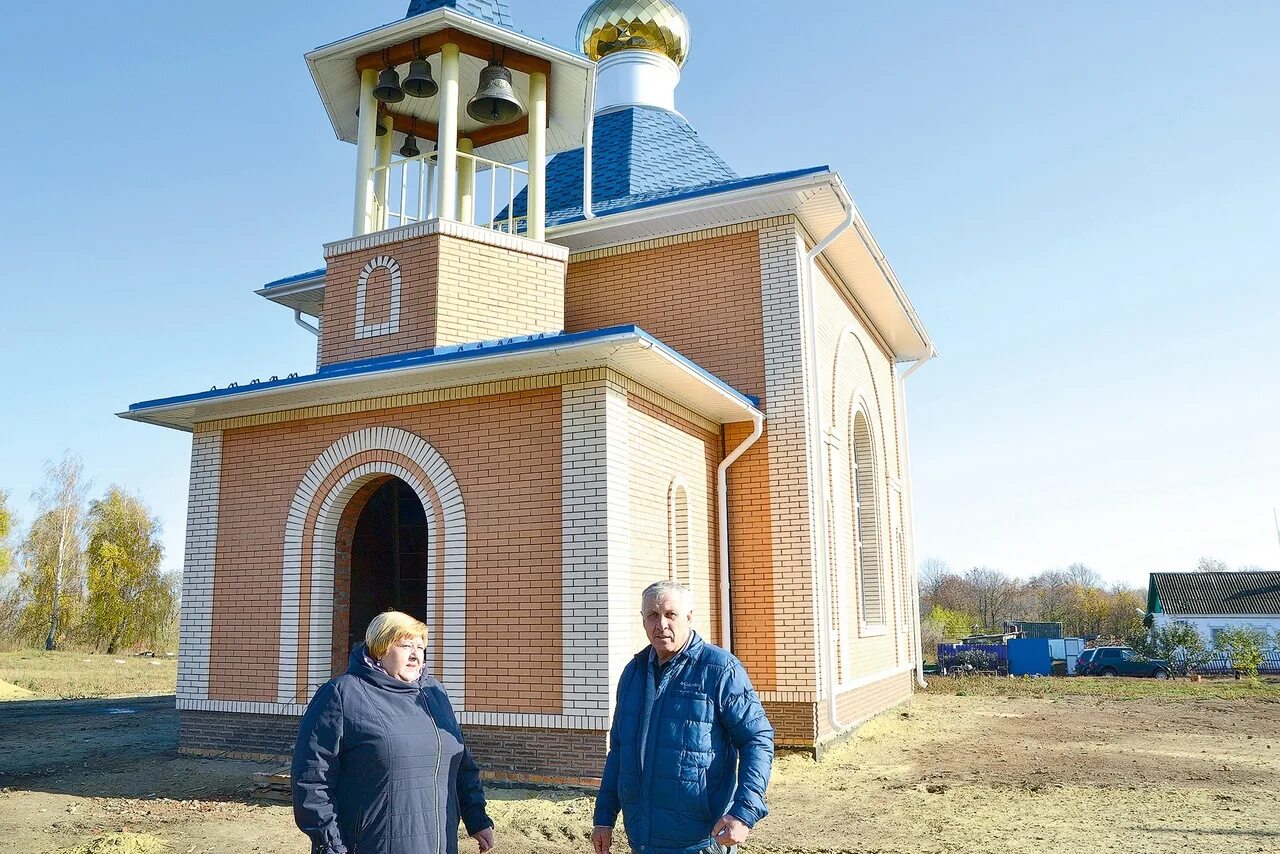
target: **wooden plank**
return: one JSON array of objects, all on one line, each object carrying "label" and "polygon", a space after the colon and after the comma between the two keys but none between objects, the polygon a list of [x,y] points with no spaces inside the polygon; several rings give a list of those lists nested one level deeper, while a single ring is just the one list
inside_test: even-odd
[{"label": "wooden plank", "polygon": [[461,52],[487,62],[497,57],[509,68],[528,74],[539,72],[551,77],[551,64],[548,60],[525,53],[516,49],[493,43],[479,37],[451,28],[446,29],[381,50],[362,55],[356,59],[356,71],[362,71],[368,69],[381,70],[389,65],[399,66],[411,61],[419,55],[430,57],[438,53],[443,45],[450,42],[458,45]]}]

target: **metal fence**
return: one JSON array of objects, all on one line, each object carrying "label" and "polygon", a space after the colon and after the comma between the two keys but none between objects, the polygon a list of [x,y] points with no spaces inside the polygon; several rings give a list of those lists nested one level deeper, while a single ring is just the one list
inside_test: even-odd
[{"label": "metal fence", "polygon": [[939,668],[950,670],[957,668],[964,668],[979,672],[992,672],[1002,675],[1008,673],[1008,647],[1003,644],[944,644],[937,646],[937,659]]},{"label": "metal fence", "polygon": [[[1196,667],[1196,672],[1206,675],[1234,674],[1236,669],[1229,655],[1221,654]],[[1263,652],[1262,663],[1259,669],[1259,674],[1270,675],[1280,675],[1280,649]],[[1175,657],[1172,663],[1181,670],[1186,670],[1186,662],[1185,657]]]}]

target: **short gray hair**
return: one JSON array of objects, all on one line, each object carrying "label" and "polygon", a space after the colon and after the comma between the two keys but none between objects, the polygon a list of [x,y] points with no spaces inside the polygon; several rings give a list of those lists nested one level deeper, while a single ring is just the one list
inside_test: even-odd
[{"label": "short gray hair", "polygon": [[662,580],[649,585],[642,593],[642,614],[646,611],[647,607],[666,594],[674,594],[679,597],[680,603],[683,610],[690,611],[693,605],[691,591],[683,585],[677,582],[669,580]]}]

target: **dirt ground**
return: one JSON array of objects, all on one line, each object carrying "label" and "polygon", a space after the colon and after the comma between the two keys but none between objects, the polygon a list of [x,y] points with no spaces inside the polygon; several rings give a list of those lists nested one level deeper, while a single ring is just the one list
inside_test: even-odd
[{"label": "dirt ground", "polygon": [[[832,749],[820,764],[798,754],[780,757],[768,795],[772,812],[742,849],[750,852],[1010,852],[1280,852],[1280,703],[1274,699],[1207,699],[1154,696],[1126,700],[1085,696],[1049,698],[926,694],[864,726],[854,738]],[[21,854],[146,854],[157,849],[180,854],[305,853],[309,847],[293,827],[289,807],[254,802],[249,795],[254,771],[273,770],[253,763],[180,757],[175,752],[177,723],[170,696],[131,699],[9,702],[0,706],[0,849]],[[489,788],[500,854],[588,851],[591,800],[578,793]]]}]

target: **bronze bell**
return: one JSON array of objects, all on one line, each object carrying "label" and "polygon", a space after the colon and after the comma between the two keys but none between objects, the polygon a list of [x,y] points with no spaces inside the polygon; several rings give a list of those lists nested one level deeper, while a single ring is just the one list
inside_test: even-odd
[{"label": "bronze bell", "polygon": [[384,103],[394,103],[404,100],[405,94],[401,87],[398,73],[394,67],[388,67],[379,73],[378,83],[373,92],[374,98]]},{"label": "bronze bell", "polygon": [[413,60],[410,64],[408,72],[401,85],[403,92],[413,97],[420,98],[427,98],[435,96],[438,91],[438,84],[433,79],[430,65],[427,59],[419,57]]},{"label": "bronze bell", "polygon": [[399,150],[400,155],[405,158],[413,158],[419,156],[421,152],[418,146],[415,136],[412,134],[407,134],[403,145]]},{"label": "bronze bell", "polygon": [[491,125],[501,125],[511,123],[523,113],[523,109],[516,97],[513,89],[511,72],[501,64],[491,63],[482,70],[480,75],[478,91],[468,104],[467,111],[469,116],[480,123]]}]

